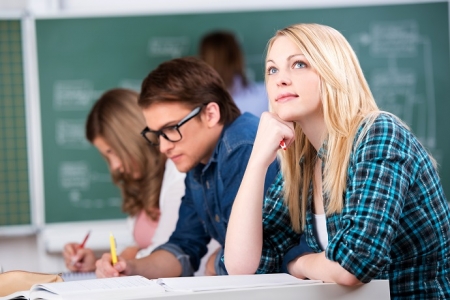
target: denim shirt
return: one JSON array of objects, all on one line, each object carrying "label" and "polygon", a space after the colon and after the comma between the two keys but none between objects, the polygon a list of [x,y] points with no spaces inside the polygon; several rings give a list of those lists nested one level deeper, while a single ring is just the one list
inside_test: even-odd
[{"label": "denim shirt", "polygon": [[[249,113],[244,113],[233,122],[224,128],[220,138],[210,159],[207,164],[199,164],[187,173],[185,181],[186,191],[181,203],[179,211],[179,217],[176,228],[167,242],[154,250],[163,249],[175,255],[182,265],[182,276],[190,276],[198,269],[201,259],[207,252],[207,245],[212,238],[216,239],[222,247],[222,251],[218,252],[217,258],[222,256],[228,222],[232,206],[243,176],[251,153],[259,122],[259,118]],[[266,175],[264,193],[269,188],[279,170],[279,165],[276,159],[270,166]],[[216,271],[219,275],[225,273],[220,259],[216,259]]]}]

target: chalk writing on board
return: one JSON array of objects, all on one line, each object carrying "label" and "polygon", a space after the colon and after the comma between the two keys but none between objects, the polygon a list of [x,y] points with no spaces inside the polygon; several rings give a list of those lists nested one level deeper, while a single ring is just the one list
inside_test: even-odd
[{"label": "chalk writing on board", "polygon": [[[367,76],[371,89],[377,102],[381,109],[389,111],[397,115],[409,125],[414,125],[415,133],[421,141],[435,156],[439,161],[440,151],[436,147],[436,109],[435,90],[432,66],[431,43],[427,37],[420,34],[419,25],[415,20],[403,20],[405,21],[375,22],[371,25],[369,32],[360,33],[353,36],[351,40],[356,52],[367,51],[372,59],[381,59],[382,64],[373,69]],[[405,59],[408,63],[405,66]]]},{"label": "chalk writing on board", "polygon": [[55,132],[56,136],[55,139],[57,144],[61,147],[67,149],[88,149],[90,146],[85,136],[85,119],[77,119],[73,120],[69,119],[57,119],[55,126]]},{"label": "chalk writing on board", "polygon": [[84,110],[88,110],[92,105],[95,100],[101,95],[102,91],[98,91],[94,90],[92,81],[87,80],[59,80],[55,82],[53,88],[53,107],[55,111],[63,111]]},{"label": "chalk writing on board", "polygon": [[153,37],[149,40],[148,45],[148,55],[151,57],[157,57],[166,56],[172,58],[180,57],[188,54],[190,45],[189,38],[185,36],[179,37]]},{"label": "chalk writing on board", "polygon": [[119,82],[118,86],[124,88],[136,91],[136,92],[140,92],[143,78],[141,79],[132,79],[126,78],[128,79],[123,79],[119,80]]},{"label": "chalk writing on board", "polygon": [[67,194],[67,199],[69,199],[69,204],[74,207],[85,208],[91,208],[120,207],[121,205],[121,197],[91,198],[84,196],[85,193],[88,193],[92,185],[96,183],[109,183],[111,179],[109,174],[101,174],[93,172],[90,169],[87,161],[65,161],[60,164],[59,171],[60,188]]}]

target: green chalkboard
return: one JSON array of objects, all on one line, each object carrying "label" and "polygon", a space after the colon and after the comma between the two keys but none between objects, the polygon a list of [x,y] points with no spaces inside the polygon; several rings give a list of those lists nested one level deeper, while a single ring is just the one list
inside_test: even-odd
[{"label": "green chalkboard", "polygon": [[21,20],[0,20],[0,226],[31,225],[31,210],[29,190],[27,149],[24,86],[22,44],[21,25]]},{"label": "green chalkboard", "polygon": [[[104,201],[115,195],[105,179],[107,172],[104,164],[92,148],[83,141],[81,129],[87,112],[97,97],[105,90],[118,86],[139,90],[142,79],[161,62],[176,57],[196,54],[198,41],[203,34],[214,29],[227,29],[236,32],[243,46],[250,75],[257,81],[263,80],[264,68],[264,53],[267,41],[278,29],[294,23],[311,22],[327,24],[341,31],[352,44],[359,57],[366,76],[381,107],[398,115],[407,122],[440,163],[440,172],[445,190],[450,191],[450,142],[446,135],[450,122],[445,113],[450,111],[449,27],[447,2],[435,3],[312,9],[220,13],[82,18],[46,19],[36,21],[45,172],[45,209],[47,222],[93,218],[105,218],[115,216],[116,201]],[[80,176],[74,183],[69,180],[67,188],[61,181],[61,173],[65,163],[74,165],[72,172]],[[96,211],[89,205],[77,206],[75,200],[98,200],[103,206]],[[102,180],[93,182],[97,174]],[[84,180],[89,187],[82,188]],[[72,200],[70,193],[76,193]],[[81,186],[71,188],[71,184]]]}]

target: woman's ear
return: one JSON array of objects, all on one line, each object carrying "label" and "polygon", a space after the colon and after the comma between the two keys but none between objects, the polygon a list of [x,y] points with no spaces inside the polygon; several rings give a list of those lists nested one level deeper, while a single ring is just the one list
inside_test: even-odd
[{"label": "woman's ear", "polygon": [[208,127],[211,128],[215,126],[220,123],[221,116],[220,112],[220,108],[218,104],[215,102],[210,102],[205,106],[203,115],[202,116]]}]

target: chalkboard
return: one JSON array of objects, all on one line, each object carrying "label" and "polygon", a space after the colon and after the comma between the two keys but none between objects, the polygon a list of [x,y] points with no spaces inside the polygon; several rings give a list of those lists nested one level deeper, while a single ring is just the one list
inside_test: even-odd
[{"label": "chalkboard", "polygon": [[106,218],[114,216],[119,199],[109,184],[105,164],[83,138],[83,126],[87,112],[95,100],[103,91],[118,86],[139,90],[142,79],[161,62],[176,57],[196,54],[198,42],[202,35],[213,29],[226,29],[236,32],[243,46],[249,73],[255,80],[262,81],[264,73],[264,53],[268,39],[280,28],[298,22],[315,22],[329,25],[341,31],[351,43],[359,57],[366,77],[381,108],[392,112],[404,119],[440,163],[440,172],[445,190],[450,191],[450,143],[446,133],[450,125],[446,112],[450,112],[449,27],[447,2],[417,4],[267,11],[191,14],[50,19],[37,20],[36,24],[44,153],[45,209],[47,222],[96,218]]},{"label": "chalkboard", "polygon": [[31,225],[31,218],[28,171],[27,146],[24,86],[22,45],[21,20],[0,20],[0,226]]}]

